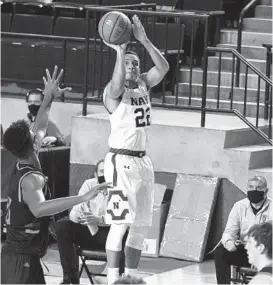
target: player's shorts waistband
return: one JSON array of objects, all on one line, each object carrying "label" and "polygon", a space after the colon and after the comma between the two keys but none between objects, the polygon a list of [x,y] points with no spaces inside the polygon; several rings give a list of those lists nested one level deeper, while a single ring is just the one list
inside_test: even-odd
[{"label": "player's shorts waistband", "polygon": [[110,152],[117,154],[126,155],[136,157],[142,158],[143,157],[146,155],[146,151],[135,151],[124,149],[122,149],[110,148]]}]

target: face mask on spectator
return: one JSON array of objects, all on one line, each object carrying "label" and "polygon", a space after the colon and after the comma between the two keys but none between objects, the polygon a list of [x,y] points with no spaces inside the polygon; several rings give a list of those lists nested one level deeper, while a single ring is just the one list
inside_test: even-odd
[{"label": "face mask on spectator", "polygon": [[40,105],[30,104],[32,105],[28,105],[29,112],[34,116],[36,117],[40,107]]},{"label": "face mask on spectator", "polygon": [[260,202],[264,199],[264,193],[265,195],[264,191],[259,191],[255,190],[253,191],[248,191],[247,193],[248,199],[249,199],[251,203],[256,204]]},{"label": "face mask on spectator", "polygon": [[105,182],[105,177],[103,176],[98,176],[98,180],[99,184],[101,184]]}]

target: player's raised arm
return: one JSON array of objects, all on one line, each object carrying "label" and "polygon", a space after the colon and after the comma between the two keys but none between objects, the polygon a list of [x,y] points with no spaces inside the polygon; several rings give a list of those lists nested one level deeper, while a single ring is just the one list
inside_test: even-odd
[{"label": "player's raised arm", "polygon": [[51,107],[51,105],[54,99],[61,96],[65,91],[69,91],[72,89],[68,87],[63,89],[59,88],[59,85],[63,74],[63,70],[62,69],[58,76],[57,77],[58,68],[59,67],[55,66],[54,71],[52,77],[51,76],[48,69],[46,69],[47,80],[44,76],[43,78],[44,84],[45,85],[44,92],[44,99],[39,110],[32,130],[36,134],[38,150],[39,150],[42,144],[43,138],[45,137],[46,131],[48,124],[49,115]]},{"label": "player's raised arm", "polygon": [[143,26],[140,21],[136,14],[133,17],[133,32],[135,37],[146,49],[150,55],[153,62],[155,66],[148,71],[147,73],[142,73],[141,77],[148,86],[151,87],[155,86],[161,82],[164,76],[165,76],[169,69],[169,65],[167,61],[161,53],[151,42],[147,37],[146,33]]},{"label": "player's raised arm", "polygon": [[116,61],[111,81],[109,83],[106,88],[107,88],[105,96],[109,97],[113,99],[118,99],[123,93],[125,89],[125,57],[127,45],[129,43],[124,43],[120,45],[116,45],[110,44],[104,41],[105,44],[117,51],[116,60]]}]

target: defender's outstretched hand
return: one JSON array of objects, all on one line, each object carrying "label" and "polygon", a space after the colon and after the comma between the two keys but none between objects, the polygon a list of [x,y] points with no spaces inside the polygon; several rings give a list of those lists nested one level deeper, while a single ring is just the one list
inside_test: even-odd
[{"label": "defender's outstretched hand", "polygon": [[134,15],[132,19],[133,21],[132,27],[135,38],[142,43],[146,41],[147,40],[147,36],[144,28],[137,15]]},{"label": "defender's outstretched hand", "polygon": [[104,183],[98,184],[90,189],[90,191],[85,194],[84,193],[84,197],[85,201],[88,201],[94,199],[98,194],[98,193],[102,192],[103,194],[107,189],[108,188],[112,188],[112,183],[108,182],[109,183]]},{"label": "defender's outstretched hand", "polygon": [[46,69],[46,77],[48,78],[43,77],[44,86],[44,91],[45,97],[49,96],[49,98],[54,100],[62,95],[67,91],[71,91],[73,89],[69,87],[67,87],[62,89],[59,87],[63,74],[63,68],[60,72],[58,76],[57,77],[58,68],[59,67],[55,66],[54,71],[52,77],[51,76],[48,69]]}]

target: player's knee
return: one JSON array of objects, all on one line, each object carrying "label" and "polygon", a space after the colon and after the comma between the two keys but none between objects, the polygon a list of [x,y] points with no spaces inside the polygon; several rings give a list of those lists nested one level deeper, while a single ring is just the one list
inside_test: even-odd
[{"label": "player's knee", "polygon": [[148,227],[141,227],[137,228],[131,228],[128,235],[126,242],[126,246],[131,247],[135,249],[141,250],[142,248],[143,243],[148,230]]},{"label": "player's knee", "polygon": [[123,237],[126,231],[127,226],[123,225],[120,226],[120,227],[116,225],[112,225],[107,238],[106,245],[106,250],[119,251],[123,250],[122,249],[122,243]]},{"label": "player's knee", "polygon": [[112,235],[110,236],[108,235],[106,243],[106,250],[117,251],[121,251],[122,249],[122,237],[120,237]]}]

